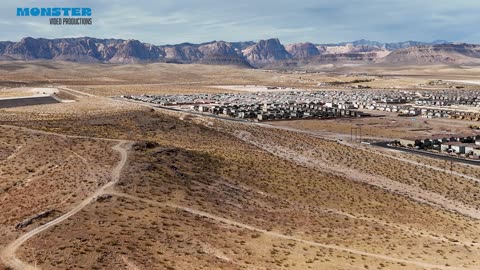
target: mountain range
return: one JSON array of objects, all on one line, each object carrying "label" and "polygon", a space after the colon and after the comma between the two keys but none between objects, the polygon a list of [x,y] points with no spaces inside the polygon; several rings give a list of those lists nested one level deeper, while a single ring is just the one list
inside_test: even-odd
[{"label": "mountain range", "polygon": [[150,62],[221,64],[227,64],[260,68],[296,68],[308,65],[319,65],[333,63],[410,64],[480,64],[480,45],[459,43],[452,43],[442,40],[430,42],[409,41],[393,43],[383,43],[375,41],[361,40],[331,44],[315,44],[307,42],[283,45],[277,38],[257,41],[237,42],[215,41],[199,44],[186,43],[171,45],[155,45],[131,39],[127,40],[119,39],[102,39],[87,37],[50,39],[26,37],[18,42],[5,41],[0,43],[0,60],[7,61],[26,61],[43,59],[93,63],[97,62],[122,64]]}]

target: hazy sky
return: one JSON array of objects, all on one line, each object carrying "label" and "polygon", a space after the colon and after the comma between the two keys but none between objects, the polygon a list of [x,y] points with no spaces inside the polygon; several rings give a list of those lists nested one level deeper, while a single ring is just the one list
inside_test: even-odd
[{"label": "hazy sky", "polygon": [[[480,27],[480,1],[472,0],[288,0],[160,0],[156,1],[134,0],[107,1],[97,0],[60,1],[48,0],[27,1],[17,0],[3,0],[0,12],[0,40],[9,40],[16,41],[26,36],[50,38],[88,36],[103,38],[137,39],[159,45],[171,43],[192,42],[198,43],[214,40],[239,41],[254,40],[277,37],[284,43],[306,41],[322,43],[357,40],[362,38],[386,42],[410,40],[429,41],[440,39],[462,42],[480,43],[480,32],[476,30]],[[49,19],[45,17],[16,17],[16,7],[92,7],[94,24],[90,26],[57,26],[49,24]]]}]

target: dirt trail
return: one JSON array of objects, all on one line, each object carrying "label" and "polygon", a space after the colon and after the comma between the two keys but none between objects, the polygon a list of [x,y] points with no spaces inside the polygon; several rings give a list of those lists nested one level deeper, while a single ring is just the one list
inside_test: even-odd
[{"label": "dirt trail", "polygon": [[[400,224],[394,224],[375,218],[362,215],[356,215],[348,213],[336,208],[326,208],[317,206],[312,208],[320,212],[342,216],[365,221],[387,227],[404,231],[406,233],[419,237],[423,237],[448,243],[453,245],[464,246],[479,246],[480,244],[473,241],[461,241],[457,239],[454,243],[450,240],[456,237],[452,236],[433,234],[431,232],[414,229],[408,226]],[[236,185],[220,180],[215,181],[219,185],[224,185],[230,188],[247,192],[252,192],[264,197],[268,197],[288,203],[295,211],[304,211],[308,205],[306,205],[288,200],[281,196],[275,195],[245,186],[241,185]]]},{"label": "dirt trail", "polygon": [[[437,171],[451,174],[457,176],[480,183],[480,179],[476,177],[468,175],[455,171],[450,171],[447,167],[441,168],[431,165],[426,164],[412,160],[402,157],[396,156],[390,153],[405,154],[405,153],[398,150],[384,148],[382,149],[372,149],[366,146],[361,144],[357,144],[344,141],[338,143],[349,147],[361,149],[361,150],[370,152],[370,153],[383,156],[389,158],[395,159],[403,162],[418,166],[420,166]],[[459,166],[473,166],[468,164],[458,163]]]},{"label": "dirt trail", "polygon": [[92,194],[86,198],[68,212],[57,218],[28,232],[6,246],[0,253],[0,257],[5,264],[13,269],[24,270],[38,270],[38,267],[35,267],[27,263],[22,261],[15,256],[16,251],[21,245],[34,236],[66,220],[80,211],[99,196],[105,194],[105,190],[118,182],[121,172],[127,161],[128,153],[127,153],[131,146],[130,142],[121,140],[117,142],[119,143],[112,147],[112,149],[120,153],[120,160],[111,173],[111,181],[101,187]]},{"label": "dirt trail", "polygon": [[21,154],[25,151],[26,151],[25,146],[26,145],[21,145],[17,147],[16,147],[15,151],[3,160],[0,161],[0,163],[3,163],[7,161],[12,159]]},{"label": "dirt trail", "polygon": [[122,140],[107,138],[97,137],[93,137],[78,135],[70,135],[51,132],[41,130],[31,129],[29,128],[10,125],[0,125],[0,127],[4,128],[13,129],[34,134],[49,135],[64,138],[82,139],[97,140],[105,141],[118,142]]},{"label": "dirt trail", "polygon": [[68,88],[65,86],[60,86],[62,87],[58,87],[58,89],[66,92],[74,96],[79,97],[96,97],[95,95],[80,91],[69,88]]},{"label": "dirt trail", "polygon": [[133,200],[140,201],[154,205],[157,205],[163,207],[169,207],[181,210],[196,215],[204,217],[226,224],[253,231],[258,232],[271,237],[295,241],[318,247],[331,249],[346,252],[353,254],[370,257],[387,261],[398,263],[402,263],[422,267],[428,269],[455,270],[464,270],[468,268],[439,265],[416,261],[398,258],[380,254],[367,252],[351,248],[349,248],[331,244],[324,244],[317,242],[300,238],[293,236],[271,231],[270,231],[222,217],[202,211],[187,207],[171,203],[164,203],[142,198],[124,193],[112,191],[108,194]]},{"label": "dirt trail", "polygon": [[270,141],[266,141],[259,138],[256,138],[246,131],[241,131],[234,134],[240,139],[281,158],[295,162],[299,164],[315,168],[320,168],[324,171],[332,173],[341,177],[345,177],[354,181],[360,182],[376,186],[388,191],[394,193],[407,197],[419,202],[428,204],[438,208],[444,209],[477,219],[480,219],[480,211],[463,203],[449,199],[442,195],[413,186],[392,180],[385,177],[367,174],[358,170],[335,164],[328,163],[318,159],[306,156],[294,150],[277,145]]},{"label": "dirt trail", "polygon": [[[372,150],[365,146],[361,144],[357,144],[349,142],[350,136],[349,134],[336,133],[327,131],[310,131],[280,126],[268,125],[270,124],[257,123],[257,125],[264,127],[271,128],[275,128],[294,132],[301,133],[328,140],[335,141],[343,145],[355,148],[359,148],[365,151],[368,151],[372,153],[377,154],[415,165],[422,166],[436,171],[452,173],[454,175],[478,182],[480,183],[480,179],[475,177],[463,174],[455,171],[451,172],[446,169],[433,166],[421,163],[404,158],[394,156],[389,154],[385,152],[376,151]],[[370,136],[364,136],[363,139],[368,139],[380,141],[384,141],[387,139],[385,138]],[[396,152],[403,153],[396,150],[388,149],[384,149],[392,152]],[[395,139],[391,139],[392,141]]]},{"label": "dirt trail", "polygon": [[[454,171],[450,171],[447,167],[443,168],[436,167],[431,165],[425,164],[405,158],[395,156],[386,154],[387,153],[380,153],[371,151],[373,152],[371,153],[376,153],[386,157],[392,158],[401,161],[412,164],[413,165],[421,166],[430,169],[435,170],[441,172],[448,173],[457,176],[461,177],[480,183],[480,179],[476,177],[460,173],[461,172]],[[472,166],[470,165],[466,165],[460,164],[460,166]]]}]

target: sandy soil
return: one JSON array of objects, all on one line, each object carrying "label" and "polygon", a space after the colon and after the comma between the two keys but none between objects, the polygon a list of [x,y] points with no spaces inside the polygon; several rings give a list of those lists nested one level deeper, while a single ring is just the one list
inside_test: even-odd
[{"label": "sandy soil", "polygon": [[[197,65],[144,64],[134,65],[80,65],[72,63],[18,63],[0,63],[0,83],[6,87],[42,88],[53,84],[77,102],[0,110],[0,248],[3,252],[0,268],[10,266],[21,269],[34,265],[41,269],[310,269],[478,269],[480,265],[479,169],[460,165],[454,167],[451,174],[440,161],[346,142],[336,142],[336,137],[348,138],[351,126],[361,126],[367,136],[384,138],[466,130],[467,122],[400,119],[390,115],[380,118],[327,121],[300,121],[278,122],[267,125],[251,125],[155,109],[107,98],[129,93],[186,93],[224,90],[213,86],[234,85],[276,85],[308,89],[323,81],[342,80],[350,81],[359,77],[348,72],[367,72],[374,85],[409,87],[437,77],[468,80],[480,74],[479,68],[438,66],[424,67],[345,67],[330,71],[304,74]],[[23,228],[15,229],[16,225],[48,210],[53,210],[50,216],[34,220]],[[127,158],[118,142],[126,140],[134,142]]]}]

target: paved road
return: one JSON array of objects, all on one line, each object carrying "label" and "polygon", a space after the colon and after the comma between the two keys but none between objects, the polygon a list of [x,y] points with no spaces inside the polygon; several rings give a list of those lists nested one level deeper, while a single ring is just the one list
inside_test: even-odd
[{"label": "paved road", "polygon": [[450,156],[446,156],[433,153],[425,151],[416,150],[407,148],[396,147],[388,145],[390,143],[388,142],[379,142],[375,143],[371,143],[371,145],[384,148],[396,150],[419,155],[427,156],[433,158],[461,163],[463,163],[476,166],[480,166],[480,161],[464,159]]}]

